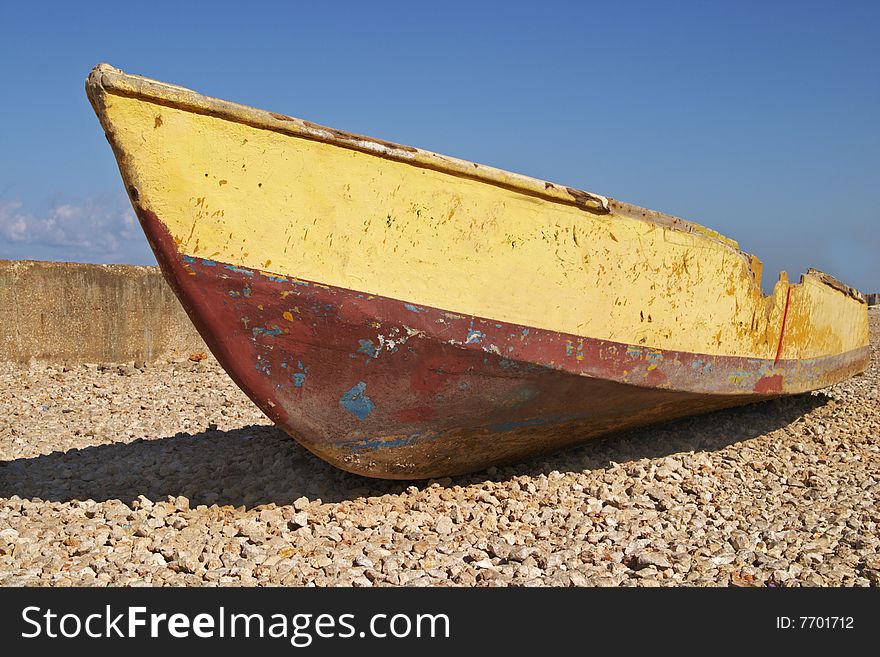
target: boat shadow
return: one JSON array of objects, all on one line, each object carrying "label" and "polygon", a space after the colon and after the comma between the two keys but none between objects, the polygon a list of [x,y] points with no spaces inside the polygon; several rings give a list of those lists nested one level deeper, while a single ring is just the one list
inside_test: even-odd
[{"label": "boat shadow", "polygon": [[[142,495],[154,501],[181,495],[189,498],[191,506],[216,504],[250,508],[265,504],[286,505],[303,496],[330,502],[401,493],[410,485],[425,486],[427,481],[408,482],[375,480],[343,472],[316,458],[275,426],[253,425],[231,430],[213,430],[149,440],[107,444],[0,462],[0,497],[38,498],[45,501],[66,502],[76,500],[118,500],[128,503]],[[647,458],[656,458],[683,452],[713,452],[789,425],[800,417],[827,403],[830,398],[820,392],[789,397],[688,418],[670,423],[617,433],[525,462],[440,480],[440,485],[467,485],[490,480],[502,481],[519,476],[535,476],[552,472],[578,472],[602,469],[613,463],[625,463]]]}]

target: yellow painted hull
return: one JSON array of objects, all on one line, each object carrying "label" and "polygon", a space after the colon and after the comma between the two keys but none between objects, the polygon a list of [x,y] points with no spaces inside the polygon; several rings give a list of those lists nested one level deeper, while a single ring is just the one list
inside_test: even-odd
[{"label": "yellow painted hull", "polygon": [[[540,348],[532,358],[542,366],[629,385],[736,396],[744,392],[741,378],[754,377],[746,392],[764,395],[802,392],[826,386],[865,368],[867,361],[867,306],[858,292],[812,269],[793,285],[783,273],[770,296],[762,294],[760,262],[729,239],[696,224],[583,191],[202,96],[188,90],[130,75],[101,64],[89,75],[87,90],[116,154],[125,184],[161,261],[196,260],[268,276],[289,277],[353,294],[442,311],[451,317],[472,318],[539,332],[544,341],[572,345],[563,353]],[[666,354],[666,362],[717,362],[723,376],[699,364],[693,376],[657,376],[657,362],[629,367],[614,354],[636,353]],[[588,364],[577,360],[585,341],[618,347]],[[469,348],[469,335],[438,337],[445,345]],[[480,349],[494,357],[509,357],[498,344],[480,341]],[[287,319],[293,308],[278,310]],[[271,406],[252,395],[265,410]]]}]

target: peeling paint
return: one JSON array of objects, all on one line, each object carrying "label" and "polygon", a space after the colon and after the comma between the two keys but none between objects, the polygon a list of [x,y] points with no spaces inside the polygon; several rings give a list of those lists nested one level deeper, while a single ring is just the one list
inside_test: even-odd
[{"label": "peeling paint", "polygon": [[359,339],[359,346],[357,350],[358,353],[363,353],[374,359],[378,357],[378,352],[372,340],[366,339]]},{"label": "peeling paint", "polygon": [[478,330],[470,329],[469,330],[464,344],[476,344],[482,341],[486,334]]},{"label": "peeling paint", "polygon": [[366,387],[366,383],[362,381],[356,384],[342,395],[339,400],[339,404],[347,411],[355,416],[363,422],[376,406],[371,399],[365,393]]},{"label": "peeling paint", "polygon": [[248,269],[232,265],[224,265],[225,268],[229,270],[246,276],[252,277],[254,276],[254,272]]}]

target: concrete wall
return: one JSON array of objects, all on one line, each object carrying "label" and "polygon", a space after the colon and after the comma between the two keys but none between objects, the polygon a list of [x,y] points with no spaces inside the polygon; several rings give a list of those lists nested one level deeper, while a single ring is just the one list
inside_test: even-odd
[{"label": "concrete wall", "polygon": [[0,260],[0,361],[27,362],[37,360],[63,363],[144,361],[148,363],[174,358],[181,358],[207,349],[157,267]]}]

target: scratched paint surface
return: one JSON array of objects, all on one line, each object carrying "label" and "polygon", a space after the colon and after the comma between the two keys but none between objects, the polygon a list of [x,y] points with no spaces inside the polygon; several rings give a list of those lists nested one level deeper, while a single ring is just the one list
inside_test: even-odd
[{"label": "scratched paint surface", "polygon": [[[662,349],[772,359],[784,332],[783,356],[809,359],[848,351],[867,345],[866,305],[808,275],[800,286],[780,280],[771,296],[762,295],[748,256],[706,232],[688,232],[616,211],[598,214],[465,177],[162,104],[162,99],[103,94],[104,123],[117,147],[127,185],[137,190],[140,204],[162,217],[182,253],[303,278],[422,305],[592,338]],[[781,326],[786,297],[790,299],[786,327]]]}]

